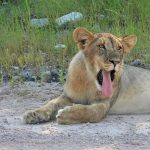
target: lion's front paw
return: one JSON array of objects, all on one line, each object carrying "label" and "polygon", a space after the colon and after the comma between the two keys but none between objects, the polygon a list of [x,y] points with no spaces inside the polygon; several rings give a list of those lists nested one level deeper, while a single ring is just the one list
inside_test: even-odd
[{"label": "lion's front paw", "polygon": [[73,123],[72,116],[73,114],[71,110],[72,106],[68,106],[63,109],[61,109],[59,110],[57,116],[56,114],[57,122],[60,124],[69,124]]},{"label": "lion's front paw", "polygon": [[36,124],[42,122],[48,121],[49,119],[48,115],[45,113],[41,111],[36,111],[32,110],[34,111],[29,111],[25,113],[23,117],[25,122],[25,123],[30,124]]},{"label": "lion's front paw", "polygon": [[23,117],[23,118],[25,122],[25,123],[30,124],[34,124],[39,123],[39,116],[38,118],[39,115],[34,111],[29,111],[25,113]]}]

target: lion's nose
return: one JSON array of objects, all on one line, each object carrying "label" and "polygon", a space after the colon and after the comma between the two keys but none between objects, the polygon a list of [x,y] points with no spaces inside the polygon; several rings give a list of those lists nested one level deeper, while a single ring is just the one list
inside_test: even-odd
[{"label": "lion's nose", "polygon": [[114,60],[109,60],[110,62],[114,64],[114,66],[115,66],[120,63],[120,60],[118,59]]}]

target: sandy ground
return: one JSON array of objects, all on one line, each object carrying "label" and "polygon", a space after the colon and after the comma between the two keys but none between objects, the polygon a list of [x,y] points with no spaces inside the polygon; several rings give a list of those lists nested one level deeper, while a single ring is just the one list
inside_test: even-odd
[{"label": "sandy ground", "polygon": [[0,87],[0,150],[121,150],[150,150],[150,115],[132,115],[128,116],[118,115],[114,116],[109,114],[106,119],[99,123],[92,124],[66,125],[58,125],[55,121],[42,124],[34,125],[28,125],[24,124],[22,118],[22,114],[26,111],[37,107],[45,103],[48,99],[52,99],[60,94],[62,90],[62,86],[57,83],[45,84],[41,85],[36,83],[29,82],[22,85],[16,87],[12,87],[6,86]]}]

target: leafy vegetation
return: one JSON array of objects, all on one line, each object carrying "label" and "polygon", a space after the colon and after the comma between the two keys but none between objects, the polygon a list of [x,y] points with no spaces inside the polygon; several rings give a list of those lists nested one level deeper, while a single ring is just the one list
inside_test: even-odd
[{"label": "leafy vegetation", "polygon": [[[118,36],[122,35],[133,34],[137,35],[138,39],[138,43],[135,49],[131,53],[128,57],[126,61],[129,62],[137,58],[143,59],[142,60],[147,63],[150,63],[150,43],[149,45],[150,38],[149,34],[150,30],[150,1],[148,0],[82,0],[78,1],[72,0],[19,0],[11,1],[0,1],[0,64],[4,67],[9,70],[10,66],[15,65],[23,67],[30,65],[38,66],[45,65],[56,65],[60,67],[67,66],[68,62],[71,58],[77,51],[75,43],[73,42],[72,35],[74,28],[81,26],[85,27],[94,32],[110,32]],[[77,11],[82,13],[84,17],[82,20],[74,23],[69,23],[61,28],[56,24],[55,19],[73,11]],[[45,27],[40,28],[36,28],[32,27],[30,20],[33,18],[49,18],[49,25]],[[64,44],[68,47],[63,49],[58,50],[54,49],[54,45],[59,44]]]}]

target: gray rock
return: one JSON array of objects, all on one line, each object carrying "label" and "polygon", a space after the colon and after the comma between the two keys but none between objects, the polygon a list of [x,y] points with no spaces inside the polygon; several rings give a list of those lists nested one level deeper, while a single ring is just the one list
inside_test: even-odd
[{"label": "gray rock", "polygon": [[78,12],[72,12],[70,13],[65,15],[61,17],[56,19],[56,23],[60,26],[65,24],[69,22],[73,22],[81,20],[83,17],[82,13]]},{"label": "gray rock", "polygon": [[20,75],[27,81],[33,81],[32,76],[33,76],[32,71],[32,70],[28,68],[29,69],[26,69],[22,70]]},{"label": "gray rock", "polygon": [[49,23],[48,18],[42,18],[38,19],[31,19],[31,26],[34,27],[44,27],[48,25]]},{"label": "gray rock", "polygon": [[51,74],[53,83],[54,82],[59,82],[59,71],[55,68],[53,69],[51,69]]},{"label": "gray rock", "polygon": [[37,76],[32,76],[31,80],[29,81],[35,81],[33,82],[37,81]]},{"label": "gray rock", "polygon": [[42,73],[41,78],[42,82],[46,82],[50,83],[52,79],[51,72],[50,71],[46,71]]},{"label": "gray rock", "polygon": [[139,59],[135,59],[132,63],[131,61],[131,65],[136,66],[138,66],[142,64],[141,60]]},{"label": "gray rock", "polygon": [[8,82],[10,78],[10,77],[7,73],[3,73],[2,76],[2,80],[3,84],[9,83]]},{"label": "gray rock", "polygon": [[12,66],[12,69],[17,70],[19,70],[19,67],[17,66]]}]

